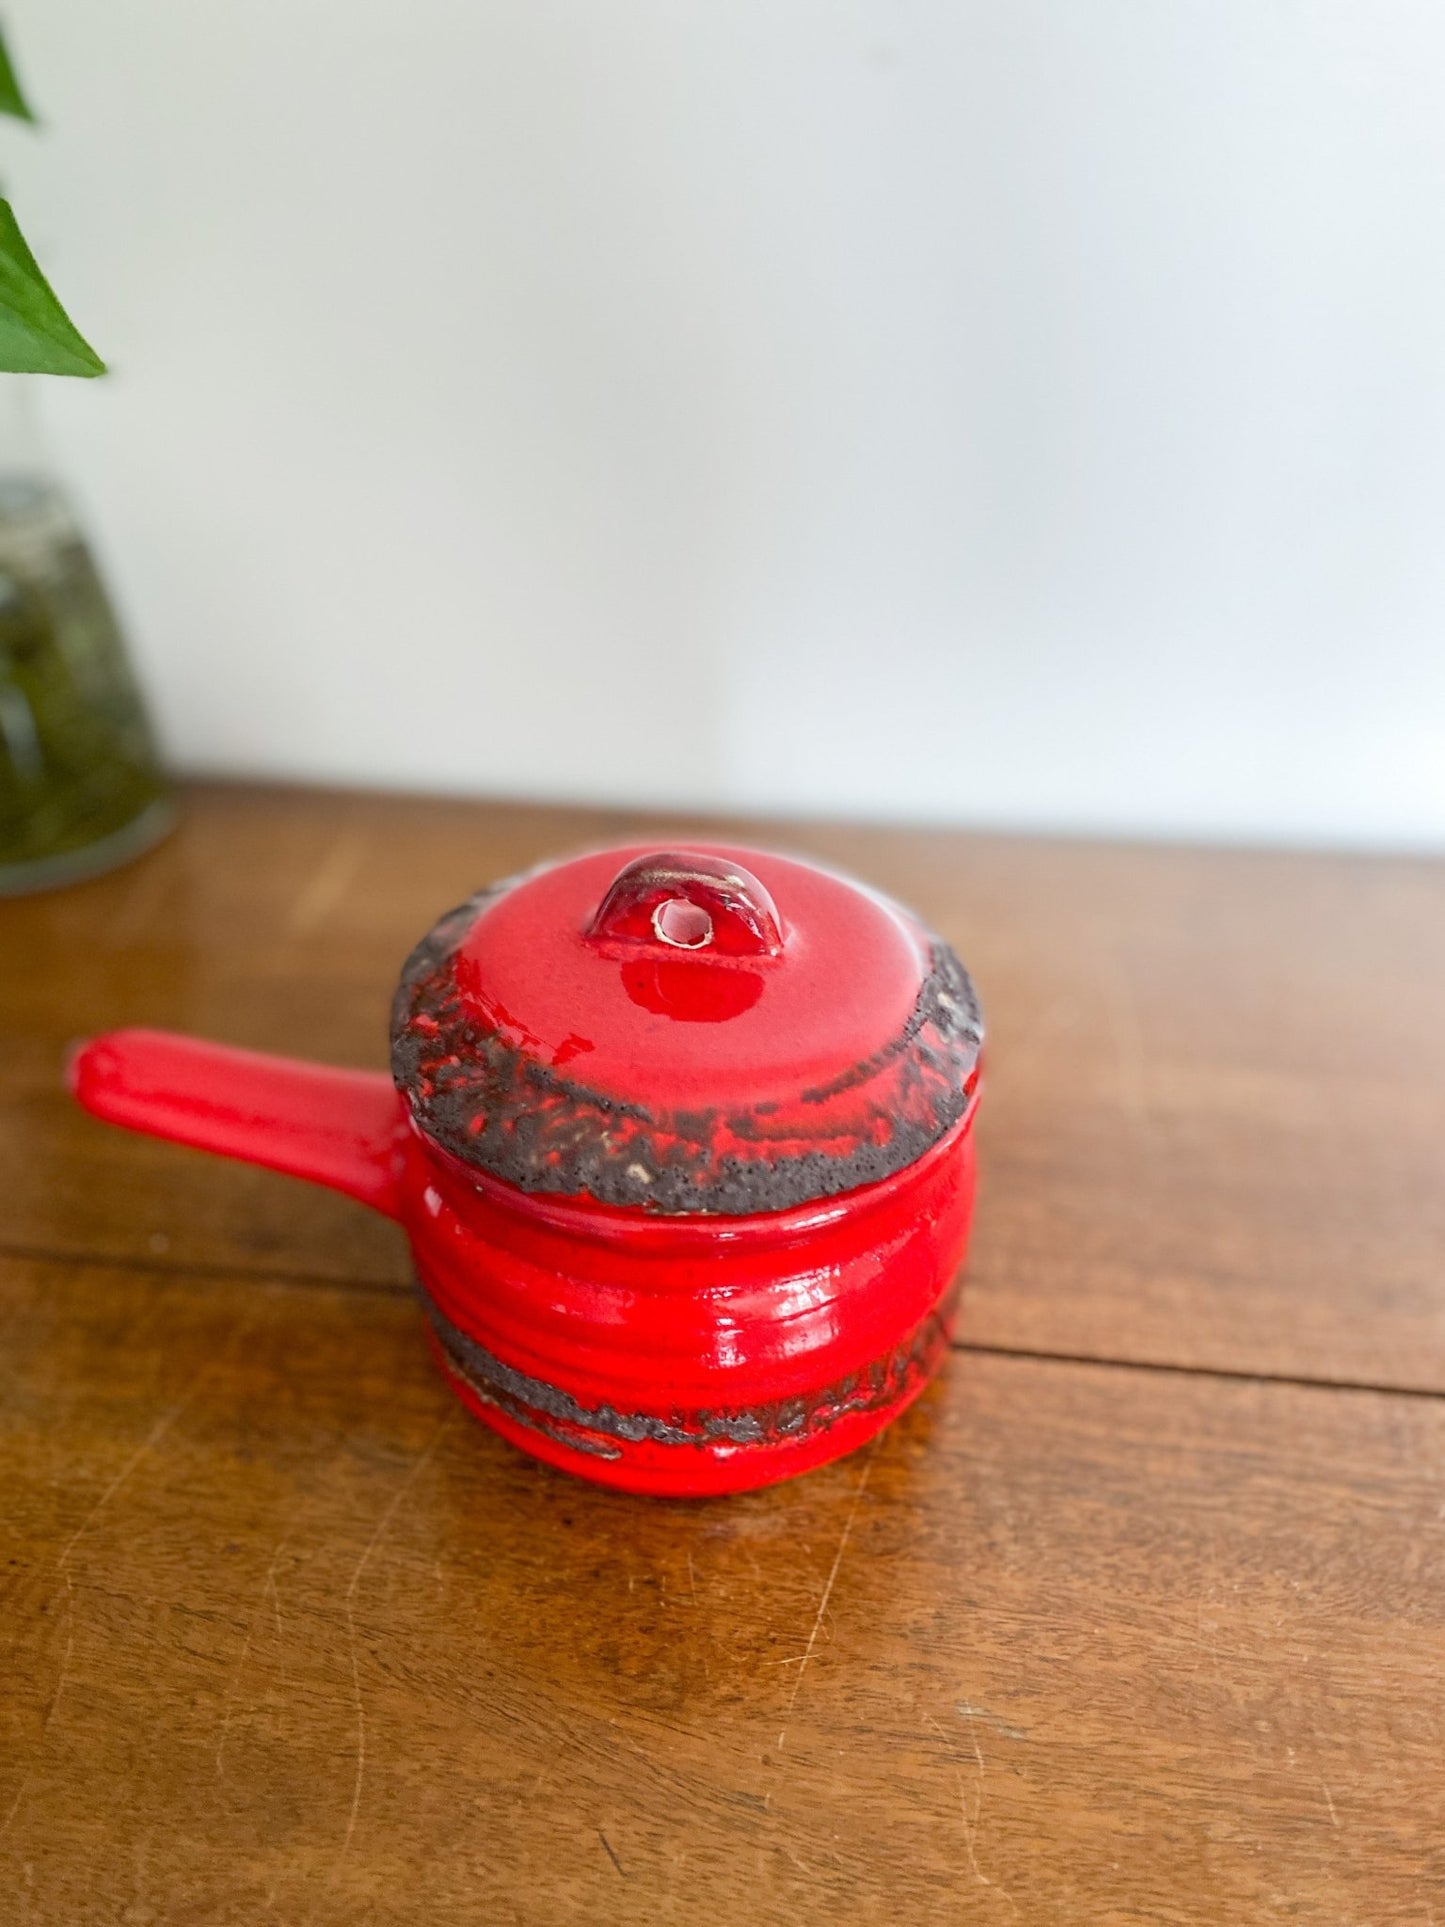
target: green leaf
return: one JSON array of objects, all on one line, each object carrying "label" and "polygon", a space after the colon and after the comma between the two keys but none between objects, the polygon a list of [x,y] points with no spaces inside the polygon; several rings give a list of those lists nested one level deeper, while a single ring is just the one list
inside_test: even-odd
[{"label": "green leaf", "polygon": [[9,55],[2,31],[0,31],[0,113],[34,124],[36,118],[25,97]]},{"label": "green leaf", "polygon": [[0,200],[0,371],[91,377],[105,373],[105,364],[76,329],[39,268],[21,232],[8,201]]}]

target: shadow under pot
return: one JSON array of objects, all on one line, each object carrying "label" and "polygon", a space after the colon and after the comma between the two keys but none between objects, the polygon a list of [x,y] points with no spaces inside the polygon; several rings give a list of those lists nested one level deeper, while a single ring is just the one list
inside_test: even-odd
[{"label": "shadow under pot", "polygon": [[393,1079],[276,1059],[159,1032],[118,1031],[81,1046],[71,1065],[76,1096],[99,1117],[332,1185],[400,1221],[409,1236],[432,1346],[446,1379],[475,1415],[522,1449],[586,1478],[640,1492],[695,1496],[749,1488],[807,1470],[857,1447],[912,1402],[949,1347],[972,1206],[982,1024],[972,984],[952,950],[902,908],[858,884],[798,859],[710,844],[682,851],[615,849],[583,855],[485,889],[443,918],[406,961],[392,1014]]}]

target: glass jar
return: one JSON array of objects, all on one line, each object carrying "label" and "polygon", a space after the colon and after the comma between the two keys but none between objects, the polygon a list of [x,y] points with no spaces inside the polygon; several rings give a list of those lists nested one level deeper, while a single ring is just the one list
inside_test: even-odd
[{"label": "glass jar", "polygon": [[112,607],[64,492],[48,470],[33,422],[32,376],[0,375],[0,895],[45,888],[110,868],[141,852],[167,831],[175,811],[143,704]]}]

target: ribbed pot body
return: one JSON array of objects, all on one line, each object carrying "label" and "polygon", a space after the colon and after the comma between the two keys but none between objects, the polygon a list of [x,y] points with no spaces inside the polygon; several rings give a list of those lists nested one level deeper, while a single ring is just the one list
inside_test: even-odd
[{"label": "ribbed pot body", "polygon": [[519,1190],[468,1168],[414,1130],[405,1150],[398,1215],[407,1227],[436,1355],[449,1381],[475,1415],[519,1447],[584,1478],[636,1492],[695,1497],[757,1487],[810,1469],[860,1446],[915,1398],[948,1352],[972,1208],[974,1163],[973,1108],[919,1160],[882,1182],[793,1210],[746,1217],[667,1217]]}]

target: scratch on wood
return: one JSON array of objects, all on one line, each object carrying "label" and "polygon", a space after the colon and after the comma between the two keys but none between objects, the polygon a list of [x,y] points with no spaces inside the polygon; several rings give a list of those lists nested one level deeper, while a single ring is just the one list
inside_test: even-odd
[{"label": "scratch on wood", "polygon": [[[66,1641],[57,1675],[56,1686],[42,1723],[40,1738],[42,1742],[61,1700],[73,1647],[74,1589],[68,1566],[74,1551],[104,1509],[116,1496],[141,1462],[195,1397],[195,1390],[161,1416],[143,1441],[132,1453],[92,1506],[61,1551],[56,1566],[57,1575],[64,1578],[66,1587]],[[7,1827],[19,1801],[19,1795],[6,1822]]]},{"label": "scratch on wood", "polygon": [[[162,1414],[101,1493],[62,1548],[56,1562],[56,1575],[65,1581],[66,1639],[57,1673],[56,1684],[41,1724],[39,1740],[42,1744],[59,1707],[68,1678],[74,1643],[74,1584],[68,1567],[76,1550],[104,1510],[112,1503],[141,1463],[201,1393],[210,1371],[193,1384],[188,1394]],[[2,1837],[15,1818],[34,1769],[27,1770],[0,1830]],[[222,1357],[228,1357],[255,1320],[249,1315],[241,1319],[227,1341]]]},{"label": "scratch on wood", "polygon": [[104,1509],[112,1502],[143,1460],[155,1447],[166,1433],[197,1399],[216,1370],[229,1359],[254,1326],[255,1314],[248,1314],[239,1320],[226,1341],[223,1350],[212,1358],[209,1365],[185,1396],[161,1415],[143,1441],[138,1445],[83,1519],[62,1550],[57,1561],[57,1573],[63,1573],[74,1551]]},{"label": "scratch on wood", "polygon": [[[275,1575],[279,1559],[288,1541],[284,1539],[276,1545],[262,1588],[260,1597],[249,1618],[245,1635],[237,1662],[228,1679],[223,1701],[223,1715],[216,1753],[216,1768],[218,1777],[224,1776],[223,1759],[230,1723],[234,1694],[242,1678],[257,1622],[268,1595],[275,1596]],[[277,1631],[280,1635],[279,1599],[277,1597],[276,1616]]]},{"label": "scratch on wood", "polygon": [[284,1643],[284,1632],[279,1595],[279,1589],[276,1579],[273,1561],[273,1568],[269,1578],[269,1588],[273,1606],[274,1618],[278,1643]]},{"label": "scratch on wood", "polygon": [[342,1844],[341,1857],[345,1857],[353,1836],[358,1815],[365,1770],[365,1720],[360,1678],[354,1619],[349,1595],[346,1605],[349,1653],[357,1728],[355,1769],[352,1796],[346,1829]]},{"label": "scratch on wood", "polygon": [[364,1778],[366,1741],[364,1708],[361,1689],[354,1611],[354,1601],[363,1574],[401,1505],[435,1452],[454,1415],[454,1409],[446,1413],[383,1513],[355,1568],[344,1597],[344,1604],[357,1727],[356,1762],[351,1804],[340,1856],[344,1858],[351,1844],[357,1821]]},{"label": "scratch on wood", "polygon": [[977,1882],[984,1887],[991,1887],[993,1883],[980,1869],[976,1856],[975,1833],[982,1802],[982,1789],[978,1789],[974,1814],[970,1817],[968,1796],[962,1769],[956,1769],[958,1783],[960,1814],[969,1866]]},{"label": "scratch on wood", "polygon": [[597,1830],[599,1840],[612,1864],[620,1876],[624,1879],[628,1877],[618,1857],[608,1841],[600,1826]]},{"label": "scratch on wood", "polygon": [[868,1483],[879,1442],[877,1436],[865,1452],[862,1469],[841,1533],[834,1559],[821,1597],[803,1654],[799,1656],[797,1673],[786,1711],[784,1725],[778,1740],[778,1749],[782,1750],[807,1666],[811,1660],[863,1495]]},{"label": "scratch on wood", "polygon": [[66,1605],[66,1635],[54,1690],[42,1721],[40,1737],[43,1740],[58,1706],[66,1679],[73,1651],[74,1635],[74,1588],[70,1575],[66,1572],[65,1581],[67,1590]]},{"label": "scratch on wood", "polygon": [[366,852],[366,841],[354,831],[341,835],[312,874],[292,906],[285,930],[287,937],[307,936],[320,925],[346,892],[360,867]]},{"label": "scratch on wood", "polygon": [[959,1702],[956,1710],[968,1721],[980,1720],[1004,1737],[1017,1740],[1025,1740],[1029,1730],[1007,1722],[986,1708],[965,1700]]},{"label": "scratch on wood", "polygon": [[983,1803],[986,1768],[976,1729],[971,1714],[965,1710],[968,1702],[962,1702],[959,1709],[968,1722],[977,1769],[977,1782],[973,1812],[970,1818],[962,1768],[957,1769],[961,1821],[969,1864],[978,1884],[997,1893],[1017,1919],[1019,1911],[1010,1894],[982,1871],[977,1859],[976,1844]]},{"label": "scratch on wood", "polygon": [[3,1839],[15,1817],[29,1784],[31,1775],[27,1772],[23,1777],[4,1820],[0,1825],[0,1839]]},{"label": "scratch on wood", "polygon": [[193,1392],[163,1414],[102,1493],[64,1547],[57,1562],[57,1573],[63,1572],[73,1552],[99,1515],[121,1490],[141,1462],[190,1403],[196,1394]]},{"label": "scratch on wood", "polygon": [[[62,1695],[73,1650],[74,1619],[73,1606],[73,1582],[66,1572],[65,1641],[57,1671],[56,1683],[42,1719],[37,1745],[43,1742]],[[6,1835],[18,1811],[33,1776],[33,1769],[27,1769],[0,1827],[0,1839]]]},{"label": "scratch on wood", "polygon": [[1332,1826],[1338,1831],[1339,1823],[1331,1791],[1326,1783],[1321,1780],[1321,1787],[1324,1794]]}]

